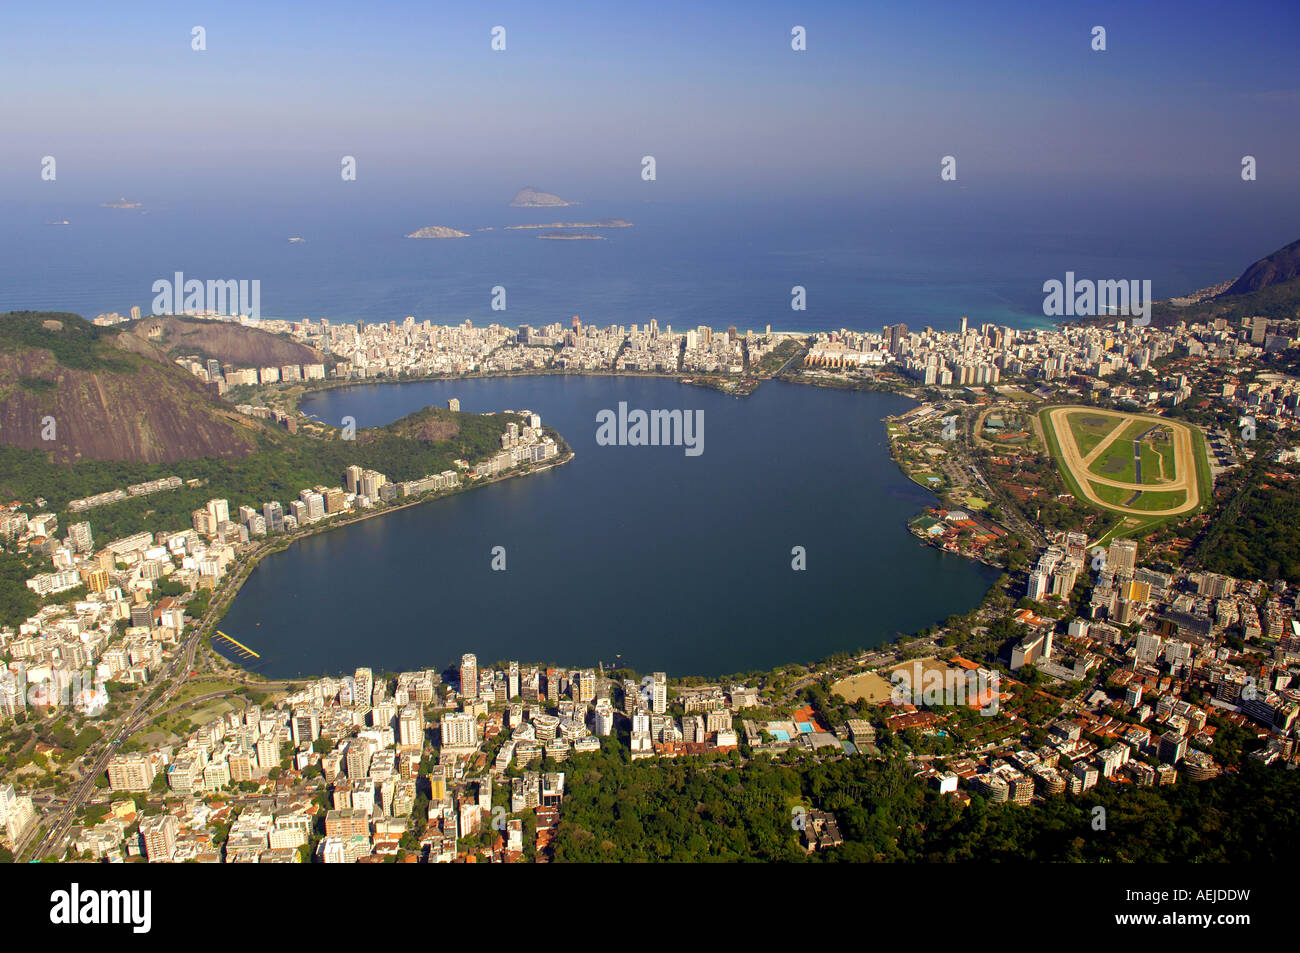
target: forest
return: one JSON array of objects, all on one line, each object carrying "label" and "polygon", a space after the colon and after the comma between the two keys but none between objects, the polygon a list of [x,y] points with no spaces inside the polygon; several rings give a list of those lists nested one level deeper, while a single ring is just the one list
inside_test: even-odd
[{"label": "forest", "polygon": [[0,548],[0,626],[17,626],[36,612],[40,604],[39,598],[35,592],[26,586],[26,580],[42,570],[36,560],[24,554],[17,554]]},{"label": "forest", "polygon": [[[826,761],[758,758],[745,763],[739,754],[680,764],[666,759],[628,763],[619,754],[604,751],[576,757],[566,765],[568,790],[555,845],[555,861],[658,862],[730,861],[1009,862],[1242,862],[1283,860],[1300,835],[1300,774],[1269,768],[1247,758],[1238,773],[1199,783],[1181,779],[1172,787],[1152,788],[1107,784],[1079,796],[1059,796],[1028,806],[990,804],[975,795],[967,807],[914,777],[905,761],[849,757]],[[843,846],[810,855],[799,844],[795,807],[833,811],[845,841]]]},{"label": "forest", "polygon": [[1293,580],[1300,578],[1300,535],[1295,530],[1300,524],[1300,467],[1269,464],[1266,457],[1257,456],[1256,463],[1249,468],[1241,491],[1228,500],[1197,547],[1196,558],[1205,569],[1245,579],[1260,579],[1270,582],[1280,579]]}]

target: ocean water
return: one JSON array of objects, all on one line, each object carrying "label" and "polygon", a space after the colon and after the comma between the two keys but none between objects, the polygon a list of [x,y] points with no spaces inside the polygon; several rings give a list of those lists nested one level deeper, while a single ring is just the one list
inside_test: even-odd
[{"label": "ocean water", "polygon": [[[1289,241],[1285,227],[1259,228],[1255,217],[1230,215],[1230,206],[1068,196],[1050,202],[958,192],[915,200],[803,202],[791,198],[658,204],[609,200],[550,210],[453,201],[246,202],[193,199],[147,203],[141,210],[108,209],[93,203],[10,202],[0,205],[0,311],[39,308],[93,315],[137,306],[150,313],[154,282],[180,271],[190,278],[260,280],[263,316],[378,322],[413,317],[444,323],[544,324],[580,316],[588,325],[631,324],[657,319],[661,325],[791,329],[873,329],[901,321],[913,327],[953,328],[961,318],[1021,327],[1042,326],[1042,282],[1071,270],[1081,277],[1151,278],[1156,297],[1168,297],[1235,275],[1256,258]],[[538,231],[504,229],[508,225],[613,218],[628,219],[634,227],[601,231],[603,241],[540,240]],[[424,225],[447,225],[471,234],[462,240],[410,240],[402,236]],[[492,288],[507,289],[507,311],[491,311]],[[806,288],[807,309],[791,310],[792,287]]]}]

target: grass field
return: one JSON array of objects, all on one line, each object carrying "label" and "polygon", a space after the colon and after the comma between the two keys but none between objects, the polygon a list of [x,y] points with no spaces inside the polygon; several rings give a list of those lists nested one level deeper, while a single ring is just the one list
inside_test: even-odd
[{"label": "grass field", "polygon": [[[1165,481],[1174,481],[1177,477],[1177,470],[1176,455],[1171,441],[1162,441],[1154,443],[1154,450],[1159,458],[1159,468],[1158,472],[1161,479]],[[1147,465],[1144,461],[1144,475]]]},{"label": "grass field", "polygon": [[1081,453],[1087,455],[1110,433],[1118,426],[1118,421],[1112,418],[1082,414],[1069,416],[1069,425],[1071,433]]},{"label": "grass field", "polygon": [[[1091,485],[1096,494],[1109,504],[1127,506],[1136,509],[1154,511],[1170,509],[1183,503],[1186,498],[1186,491],[1172,491],[1150,490],[1137,491],[1101,484],[1092,483]],[[1138,498],[1133,499],[1135,492]]]},{"label": "grass field", "polygon": [[1134,483],[1136,479],[1136,470],[1131,441],[1121,437],[1114,442],[1097,458],[1088,467],[1089,473],[1127,483]]},{"label": "grass field", "polygon": [[1195,449],[1194,457],[1195,461],[1196,477],[1200,507],[1204,508],[1212,502],[1213,494],[1213,477],[1209,460],[1209,452],[1204,433],[1198,428],[1193,428],[1192,432]]},{"label": "grass field", "polygon": [[1134,508],[1158,512],[1169,510],[1181,505],[1186,499],[1186,491],[1160,491],[1144,491],[1136,501],[1131,504]]},{"label": "grass field", "polygon": [[[1090,473],[1124,483],[1150,485],[1172,482],[1176,468],[1176,454],[1170,439],[1155,441],[1149,433],[1153,426],[1151,420],[1134,420],[1087,466]],[[1138,446],[1138,457],[1134,457],[1134,442],[1145,435],[1145,439]],[[1141,459],[1141,480],[1137,478],[1136,459]],[[1080,447],[1080,452],[1086,457],[1091,451]],[[1160,427],[1158,431],[1169,435],[1168,428]]]},{"label": "grass field", "polygon": [[1092,489],[1105,503],[1113,505],[1124,505],[1137,491],[1114,487],[1105,484],[1089,483]]}]

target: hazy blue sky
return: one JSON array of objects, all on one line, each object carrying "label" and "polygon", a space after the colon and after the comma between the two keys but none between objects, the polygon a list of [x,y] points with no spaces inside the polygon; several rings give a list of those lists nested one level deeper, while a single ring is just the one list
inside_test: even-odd
[{"label": "hazy blue sky", "polygon": [[[122,194],[326,195],[337,185],[340,156],[358,157],[358,185],[384,193],[437,187],[470,199],[530,185],[615,199],[644,194],[639,159],[652,153],[658,161],[659,194],[669,198],[760,190],[777,193],[879,195],[939,188],[939,157],[957,156],[959,183],[1015,189],[1228,189],[1239,187],[1241,155],[1257,156],[1261,191],[1294,196],[1300,176],[1299,4],[1111,3],[538,3],[443,4],[420,2],[8,4],[0,15],[0,199],[40,199],[40,157],[56,156],[60,194],[97,200]],[[792,52],[789,32],[796,23],[807,28],[808,51]],[[1090,29],[1107,27],[1107,52],[1090,50]],[[490,51],[490,29],[506,26],[507,51]],[[191,51],[191,27],[206,28],[207,51]]]}]

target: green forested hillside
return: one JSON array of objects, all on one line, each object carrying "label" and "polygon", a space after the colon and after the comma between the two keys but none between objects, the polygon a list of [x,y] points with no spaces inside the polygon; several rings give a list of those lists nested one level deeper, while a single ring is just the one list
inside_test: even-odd
[{"label": "green forested hillside", "polygon": [[1294,580],[1300,577],[1300,473],[1300,467],[1268,464],[1264,458],[1251,467],[1243,478],[1247,489],[1233,497],[1215,517],[1215,521],[1196,551],[1196,558],[1205,569],[1245,579],[1261,579],[1271,582],[1278,579]]},{"label": "green forested hillside", "polygon": [[[238,505],[260,506],[267,500],[287,501],[296,498],[300,490],[316,485],[341,486],[345,467],[354,464],[383,472],[393,481],[413,479],[452,468],[455,458],[476,461],[498,450],[507,423],[521,418],[501,414],[485,416],[428,408],[385,427],[357,431],[355,441],[267,431],[259,435],[260,450],[244,459],[193,459],[164,464],[94,461],[71,464],[52,463],[41,451],[0,446],[0,497],[29,501],[40,495],[49,500],[49,509],[60,514],[61,527],[70,521],[89,520],[98,542],[144,530],[179,529],[190,525],[190,513],[215,496],[228,499],[233,512]],[[200,479],[203,485],[165,491],[75,513],[65,511],[70,500],[174,474],[185,480]]]},{"label": "green forested hillside", "polygon": [[0,626],[16,626],[34,614],[38,609],[40,601],[35,592],[26,586],[25,581],[40,570],[35,564],[36,560],[27,556],[0,550]]},{"label": "green forested hillside", "polygon": [[[1300,838],[1300,774],[1245,761],[1240,773],[1197,784],[1181,778],[1174,787],[1159,788],[1107,785],[1077,797],[1054,797],[1032,807],[988,804],[976,796],[967,809],[912,777],[911,769],[901,760],[875,761],[860,757],[789,764],[760,759],[742,765],[738,755],[709,764],[650,761],[627,763],[615,752],[576,756],[564,768],[570,775],[555,847],[555,860],[580,862],[793,861],[807,859],[792,825],[792,808],[798,804],[835,813],[846,844],[811,858],[832,861],[941,862],[967,861],[1132,862],[1196,861],[1241,862],[1285,859]],[[1095,807],[1105,808],[1105,830],[1094,828]]]}]

